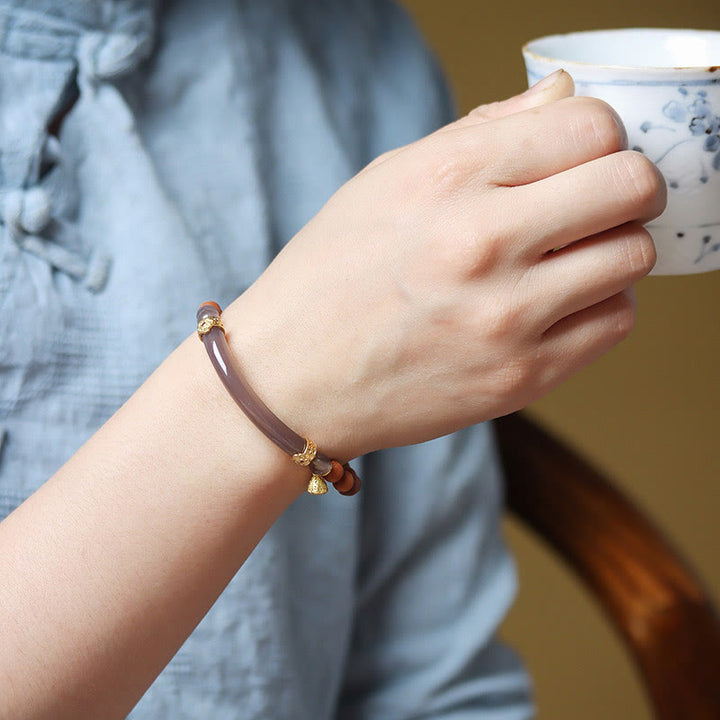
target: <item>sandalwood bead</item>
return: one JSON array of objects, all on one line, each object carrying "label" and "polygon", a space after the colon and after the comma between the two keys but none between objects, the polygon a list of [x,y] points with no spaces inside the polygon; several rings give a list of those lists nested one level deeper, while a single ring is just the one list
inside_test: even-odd
[{"label": "sandalwood bead", "polygon": [[345,471],[342,465],[338,461],[334,460],[331,463],[331,469],[329,474],[325,476],[325,480],[331,483],[335,483],[342,479]]},{"label": "sandalwood bead", "polygon": [[352,474],[348,471],[344,471],[342,478],[335,483],[335,489],[342,494],[351,490],[354,486],[354,478]]},{"label": "sandalwood bead", "polygon": [[348,465],[346,465],[346,476],[349,476],[353,482],[351,486],[347,489],[339,490],[340,494],[347,496],[353,495],[360,491],[361,487],[361,482],[359,478],[352,468]]},{"label": "sandalwood bead", "polygon": [[210,306],[214,307],[217,311],[219,316],[222,312],[220,307],[217,302],[211,301],[206,301],[202,303],[200,307],[206,306]]}]

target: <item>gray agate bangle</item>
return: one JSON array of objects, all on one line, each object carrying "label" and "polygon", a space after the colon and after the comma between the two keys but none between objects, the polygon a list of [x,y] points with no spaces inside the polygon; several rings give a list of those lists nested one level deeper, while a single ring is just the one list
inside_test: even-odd
[{"label": "gray agate bangle", "polygon": [[233,399],[255,426],[282,450],[291,456],[297,464],[309,467],[313,474],[308,485],[308,493],[316,495],[326,494],[327,490],[326,480],[332,482],[341,494],[351,495],[360,490],[360,480],[348,464],[342,465],[319,452],[314,442],[299,435],[279,419],[254,392],[240,371],[227,342],[219,305],[210,301],[201,304],[197,312],[197,332],[206,349],[215,370]]}]

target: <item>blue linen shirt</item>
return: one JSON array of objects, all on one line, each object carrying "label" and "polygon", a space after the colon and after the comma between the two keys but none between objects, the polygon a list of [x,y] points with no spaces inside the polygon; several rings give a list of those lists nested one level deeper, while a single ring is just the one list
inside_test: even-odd
[{"label": "blue linen shirt", "polygon": [[[423,136],[451,118],[451,105],[436,66],[403,10],[388,0],[178,0],[157,6],[144,0],[0,0],[0,519],[37,488],[109,417],[192,328],[196,304],[211,296],[226,305],[251,284],[275,254],[339,186],[379,153]],[[500,535],[502,489],[490,427],[479,426],[424,444],[379,452],[356,461],[366,483],[359,497],[302,497],[276,522],[220,598],[130,715],[132,719],[418,720],[422,718],[518,720],[533,716],[529,680],[515,654],[494,638],[517,587],[514,567]],[[60,109],[78,97],[55,139],[48,131]]]}]

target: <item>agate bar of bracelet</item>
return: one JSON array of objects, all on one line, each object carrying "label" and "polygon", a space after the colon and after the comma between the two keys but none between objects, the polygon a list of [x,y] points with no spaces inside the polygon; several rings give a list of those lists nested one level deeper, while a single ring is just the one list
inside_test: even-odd
[{"label": "agate bar of bracelet", "polygon": [[[235,402],[256,427],[283,451],[290,455],[302,454],[306,449],[306,440],[290,428],[275,415],[258,396],[244,377],[229,346],[222,326],[214,326],[201,335],[202,342],[218,375]],[[308,466],[314,474],[325,476],[331,471],[331,459],[318,451]],[[201,304],[197,312],[198,324],[205,318],[221,318],[221,308],[214,301]]]}]

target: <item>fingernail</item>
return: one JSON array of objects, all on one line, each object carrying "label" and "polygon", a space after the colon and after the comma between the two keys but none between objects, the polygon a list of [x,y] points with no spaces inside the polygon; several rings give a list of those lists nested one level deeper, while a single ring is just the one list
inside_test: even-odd
[{"label": "fingernail", "polygon": [[547,89],[553,86],[564,72],[562,69],[558,69],[536,83],[523,93],[527,95],[536,93]]}]

